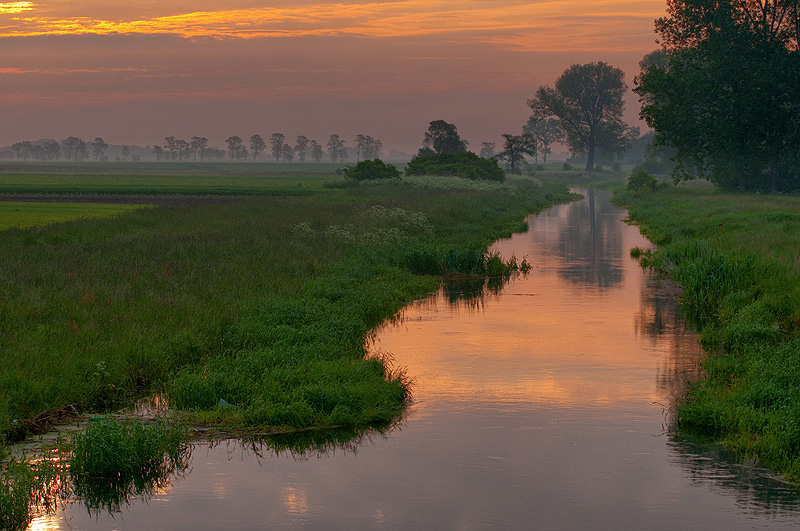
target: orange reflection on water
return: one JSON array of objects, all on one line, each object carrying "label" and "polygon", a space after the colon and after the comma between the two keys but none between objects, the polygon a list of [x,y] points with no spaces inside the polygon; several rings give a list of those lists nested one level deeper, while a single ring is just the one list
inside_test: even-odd
[{"label": "orange reflection on water", "polygon": [[400,325],[387,327],[376,336],[381,349],[394,353],[397,364],[407,366],[409,376],[415,377],[414,395],[418,413],[440,404],[488,402],[500,407],[519,407],[527,404],[566,407],[617,407],[652,408],[654,403],[668,405],[683,392],[687,380],[694,377],[701,352],[695,335],[686,333],[679,324],[680,315],[671,300],[655,296],[656,284],[629,255],[631,247],[649,245],[636,228],[620,222],[620,212],[604,203],[584,202],[562,206],[533,220],[530,232],[499,243],[496,248],[505,255],[525,256],[535,267],[527,277],[516,279],[497,297],[486,299],[482,305],[450,305],[442,294],[406,310]]}]

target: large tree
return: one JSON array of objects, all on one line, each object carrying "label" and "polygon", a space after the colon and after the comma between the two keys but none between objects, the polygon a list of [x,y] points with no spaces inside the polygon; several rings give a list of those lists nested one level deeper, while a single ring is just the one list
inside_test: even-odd
[{"label": "large tree", "polygon": [[194,156],[194,160],[196,161],[197,155],[199,152],[201,162],[203,161],[206,151],[208,147],[208,141],[206,137],[192,136],[190,143],[191,149]]},{"label": "large tree", "polygon": [[244,149],[243,141],[237,134],[226,139],[227,144],[231,162],[233,162],[234,158],[241,159],[242,150]]},{"label": "large tree", "polygon": [[442,120],[436,120],[429,123],[428,131],[424,134],[423,147],[419,152],[420,155],[439,153],[458,153],[467,151],[468,142],[462,139],[459,134],[455,125]]},{"label": "large tree", "polygon": [[627,144],[626,132],[628,128],[622,118],[624,110],[623,96],[627,89],[623,71],[604,62],[583,64],[573,64],[556,80],[555,87],[542,86],[537,91],[534,99],[527,101],[533,112],[532,117],[534,121],[545,120],[552,117],[557,119],[565,141],[573,154],[587,155],[586,171],[593,171],[595,156],[598,149],[611,153],[624,151]]},{"label": "large tree", "polygon": [[667,0],[667,16],[656,21],[656,28],[661,38],[662,49],[645,57],[641,63],[642,73],[637,77],[635,90],[642,103],[641,115],[656,132],[656,142],[676,149],[674,179],[706,178],[725,189],[793,190],[800,188],[800,54],[797,47],[800,34],[800,9],[798,0],[735,0],[727,2],[702,0]]},{"label": "large tree", "polygon": [[296,145],[294,148],[294,152],[298,155],[300,162],[304,162],[308,148],[310,140],[306,136],[302,135],[298,135],[296,139]]},{"label": "large tree", "polygon": [[333,134],[329,136],[329,140],[327,144],[329,156],[331,161],[334,162],[347,158],[347,152],[345,146],[344,148],[345,141],[341,140],[340,136],[337,134]]}]

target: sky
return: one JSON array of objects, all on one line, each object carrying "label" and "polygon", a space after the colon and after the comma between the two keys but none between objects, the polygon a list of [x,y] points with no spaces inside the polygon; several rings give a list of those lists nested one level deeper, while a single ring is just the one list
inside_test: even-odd
[{"label": "sky", "polygon": [[[226,0],[40,0],[0,3],[0,146],[27,139],[78,137],[88,140],[100,136],[109,144],[158,144],[167,136],[203,136],[222,148],[227,137],[284,133],[290,143],[299,133],[325,143],[331,134],[338,134],[350,144],[358,133],[382,140],[385,153],[393,149],[414,153],[420,146],[429,122],[441,119],[454,123],[474,151],[484,141],[501,143],[503,133],[519,134],[530,113],[526,103],[540,85],[551,85],[570,64],[603,61],[624,70],[630,87],[643,55],[656,48],[653,20],[665,13],[665,0],[415,0],[332,2],[317,0]],[[628,93],[626,119],[639,126],[637,98]]]}]

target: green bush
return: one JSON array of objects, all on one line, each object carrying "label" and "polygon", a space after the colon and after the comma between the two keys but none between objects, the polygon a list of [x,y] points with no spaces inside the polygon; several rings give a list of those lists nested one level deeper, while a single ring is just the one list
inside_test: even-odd
[{"label": "green bush", "polygon": [[355,167],[347,167],[342,171],[346,177],[357,181],[383,179],[399,179],[401,174],[398,169],[392,164],[385,163],[378,159],[373,160],[366,160],[358,162]]},{"label": "green bush", "polygon": [[651,191],[655,189],[657,185],[657,181],[655,177],[644,169],[642,168],[637,168],[632,173],[627,182],[627,189],[632,190],[637,192],[642,191]]},{"label": "green bush", "polygon": [[495,159],[485,159],[471,152],[463,152],[459,153],[444,153],[420,155],[415,156],[406,166],[405,172],[406,176],[423,175],[446,176],[458,177],[475,180],[505,181],[505,173]]}]

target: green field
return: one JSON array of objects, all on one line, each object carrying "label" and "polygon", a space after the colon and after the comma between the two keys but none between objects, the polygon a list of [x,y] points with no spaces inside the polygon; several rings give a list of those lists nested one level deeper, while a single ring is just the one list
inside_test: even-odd
[{"label": "green field", "polygon": [[87,194],[162,195],[166,194],[205,195],[305,195],[322,188],[325,182],[337,177],[337,172],[344,168],[345,164],[313,163],[60,163],[0,163],[0,194]]},{"label": "green field", "polygon": [[[0,429],[11,438],[23,437],[36,414],[71,404],[88,413],[126,406],[138,398],[161,392],[193,422],[236,427],[270,427],[282,429],[389,422],[400,414],[409,390],[404,376],[376,359],[365,359],[364,340],[369,331],[409,302],[437,288],[447,257],[481,256],[490,241],[521,227],[525,215],[567,197],[565,184],[544,184],[530,177],[482,187],[460,179],[371,184],[354,187],[325,187],[344,180],[328,167],[328,173],[305,178],[280,174],[228,176],[198,174],[137,176],[140,180],[177,179],[193,194],[205,194],[208,179],[230,189],[247,182],[299,182],[308,195],[250,195],[209,200],[203,197],[134,210],[106,219],[82,219],[45,226],[0,231],[0,391]],[[28,187],[43,186],[47,179],[76,179],[87,193],[97,194],[110,178],[81,172],[75,176],[28,174]],[[436,275],[413,274],[424,270]]]},{"label": "green field", "polygon": [[10,228],[21,228],[44,225],[81,218],[108,218],[142,206],[122,204],[96,203],[41,202],[8,202],[0,201],[0,231]]}]

